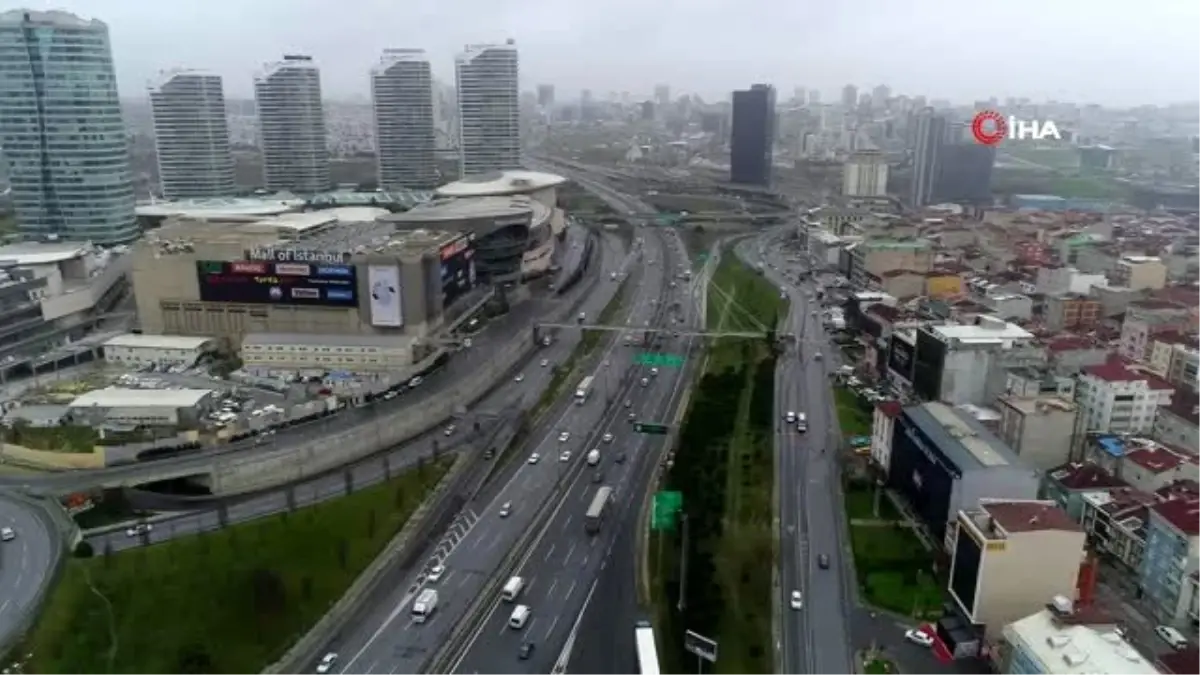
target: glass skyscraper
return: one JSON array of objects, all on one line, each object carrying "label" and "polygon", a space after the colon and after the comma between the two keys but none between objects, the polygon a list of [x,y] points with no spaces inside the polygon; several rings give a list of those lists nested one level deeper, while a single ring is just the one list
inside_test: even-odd
[{"label": "glass skyscraper", "polygon": [[61,239],[112,245],[128,242],[138,237],[128,146],[118,96],[107,25],[97,20],[86,20],[67,12],[20,10],[0,12],[0,142],[12,190],[12,198],[21,232],[32,239],[55,235]]}]

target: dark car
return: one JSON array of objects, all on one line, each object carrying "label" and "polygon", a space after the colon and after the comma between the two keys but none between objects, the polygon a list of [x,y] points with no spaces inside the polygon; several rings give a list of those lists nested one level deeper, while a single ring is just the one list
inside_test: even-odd
[{"label": "dark car", "polygon": [[818,565],[820,569],[829,569],[830,564],[829,558],[827,554],[819,554],[818,559]]},{"label": "dark car", "polygon": [[601,472],[595,472],[592,477],[592,482],[596,484],[603,483],[604,479],[604,474]]},{"label": "dark car", "polygon": [[624,452],[621,452],[616,455],[615,460],[616,464],[622,464],[626,461],[626,456]]},{"label": "dark car", "polygon": [[521,644],[518,653],[518,658],[521,660],[526,660],[530,658],[535,648],[533,642],[525,642]]}]

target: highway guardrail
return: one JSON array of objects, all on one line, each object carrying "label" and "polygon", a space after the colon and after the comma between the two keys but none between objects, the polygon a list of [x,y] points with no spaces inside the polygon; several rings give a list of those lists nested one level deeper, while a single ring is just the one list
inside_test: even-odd
[{"label": "highway guardrail", "polygon": [[423,543],[424,537],[415,537],[435,514],[451,502],[457,491],[452,488],[458,484],[475,458],[467,452],[459,455],[450,471],[442,478],[435,490],[410,517],[403,527],[334,604],[326,614],[277,661],[266,668],[263,673],[293,673],[304,672],[319,658],[321,650],[330,643],[365,599],[374,593],[396,562],[409,548],[416,538]]},{"label": "highway guardrail", "polygon": [[[543,536],[549,524],[549,518],[567,496],[563,488],[571,484],[584,469],[584,463],[577,463],[572,469],[563,473],[555,483],[553,491],[543,500],[531,522],[490,577],[484,587],[468,608],[464,618],[459,621],[431,658],[427,661],[421,672],[439,673],[450,672],[451,663],[468,637],[476,633],[489,613],[483,610],[496,602],[502,585],[529,554],[530,544]],[[634,368],[630,368],[619,382],[614,402],[623,398],[626,392],[635,386],[638,378]],[[662,300],[670,294],[669,286],[664,278],[657,308],[651,323],[658,324],[666,310]],[[590,447],[602,433],[606,412],[602,414],[600,425],[593,428],[583,447]],[[662,269],[668,270],[672,269],[665,259]]]}]

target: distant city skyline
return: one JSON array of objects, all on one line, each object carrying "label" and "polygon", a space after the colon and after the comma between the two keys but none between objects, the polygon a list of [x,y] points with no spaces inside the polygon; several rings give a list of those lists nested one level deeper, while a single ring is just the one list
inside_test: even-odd
[{"label": "distant city skyline", "polygon": [[1137,21],[1131,21],[1128,4],[1111,0],[1090,3],[1086,10],[1033,0],[1012,0],[1001,12],[981,7],[947,12],[942,0],[911,0],[905,3],[865,0],[790,7],[759,0],[702,0],[685,5],[615,0],[602,6],[547,4],[542,0],[515,0],[502,6],[465,0],[453,4],[419,0],[401,5],[374,4],[359,11],[342,11],[327,0],[263,0],[253,3],[187,0],[147,5],[101,0],[66,0],[61,8],[105,21],[110,27],[119,86],[126,97],[138,97],[159,71],[180,67],[208,70],[224,77],[227,98],[249,98],[255,70],[284,53],[311,54],[323,72],[326,97],[335,100],[368,99],[370,69],[385,48],[422,48],[428,53],[436,80],[453,83],[454,56],[467,44],[515,41],[522,53],[522,92],[541,84],[555,84],[558,100],[574,99],[586,87],[602,97],[609,91],[629,91],[650,98],[656,84],[669,84],[675,97],[689,90],[715,102],[746,82],[772,82],[782,94],[797,86],[819,89],[825,101],[836,101],[841,87],[850,82],[864,91],[884,83],[894,91],[966,103],[993,96],[1066,101],[1124,107],[1200,100],[1200,72],[1194,29],[1200,21],[1200,3],[1171,0],[1144,0],[1137,5]]}]

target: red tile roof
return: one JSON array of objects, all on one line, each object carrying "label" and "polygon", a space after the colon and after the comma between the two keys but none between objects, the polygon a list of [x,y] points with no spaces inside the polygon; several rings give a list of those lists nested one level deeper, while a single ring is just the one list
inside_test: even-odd
[{"label": "red tile roof", "polygon": [[1148,388],[1161,391],[1174,391],[1174,387],[1157,376],[1132,370],[1119,360],[1111,360],[1106,363],[1083,368],[1084,373],[1109,382],[1128,382],[1145,381]]},{"label": "red tile roof", "polygon": [[1171,404],[1166,409],[1176,416],[1188,422],[1194,426],[1200,426],[1200,413],[1197,409],[1200,404],[1200,396],[1184,390],[1178,391],[1173,395]]},{"label": "red tile roof", "polygon": [[1125,460],[1130,461],[1153,473],[1157,474],[1173,470],[1185,462],[1182,457],[1164,448],[1148,447],[1143,447],[1125,454]]},{"label": "red tile roof", "polygon": [[995,502],[984,501],[980,506],[993,518],[996,523],[1009,533],[1054,530],[1077,532],[1081,531],[1079,525],[1073,521],[1065,511],[1051,502],[1025,501]]},{"label": "red tile roof", "polygon": [[1124,487],[1128,484],[1096,464],[1070,463],[1052,470],[1049,475],[1064,488],[1070,490],[1086,490]]},{"label": "red tile roof", "polygon": [[886,416],[893,419],[899,416],[902,411],[903,407],[898,401],[884,401],[877,404],[876,408]]},{"label": "red tile roof", "polygon": [[1192,307],[1200,306],[1200,290],[1193,286],[1169,286],[1152,292],[1155,299],[1178,303]]},{"label": "red tile roof", "polygon": [[1155,491],[1155,493],[1161,501],[1166,501],[1177,498],[1200,498],[1200,483],[1194,480],[1185,478],[1177,480]]},{"label": "red tile roof", "polygon": [[1162,300],[1149,299],[1145,300],[1138,300],[1130,302],[1128,306],[1140,309],[1147,310],[1186,309],[1186,306],[1167,300]]},{"label": "red tile roof", "polygon": [[1190,644],[1181,650],[1168,652],[1158,655],[1156,666],[1163,672],[1173,675],[1196,674],[1200,663],[1200,648],[1194,644]]},{"label": "red tile roof", "polygon": [[1048,350],[1052,352],[1060,352],[1094,348],[1092,340],[1083,336],[1069,335],[1052,338],[1047,345]]},{"label": "red tile roof", "polygon": [[1195,536],[1200,535],[1200,499],[1194,498],[1177,498],[1156,505],[1152,508],[1155,513],[1178,529],[1187,536]]}]

